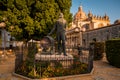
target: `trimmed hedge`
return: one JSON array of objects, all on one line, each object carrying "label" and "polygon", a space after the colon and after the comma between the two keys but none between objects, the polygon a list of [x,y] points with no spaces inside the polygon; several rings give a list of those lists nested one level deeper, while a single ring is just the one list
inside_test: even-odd
[{"label": "trimmed hedge", "polygon": [[94,45],[94,51],[93,49],[94,53],[93,52],[94,55],[94,60],[101,60],[103,58],[103,54],[105,51],[105,46],[104,42],[94,42],[89,44],[92,45],[90,44]]},{"label": "trimmed hedge", "polygon": [[106,55],[108,62],[112,65],[120,68],[120,39],[113,39],[115,40],[110,40],[106,41]]}]

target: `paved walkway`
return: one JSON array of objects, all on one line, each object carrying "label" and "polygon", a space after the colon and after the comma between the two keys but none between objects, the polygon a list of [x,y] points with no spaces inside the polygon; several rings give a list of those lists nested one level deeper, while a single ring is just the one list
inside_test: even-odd
[{"label": "paved walkway", "polygon": [[120,80],[120,68],[112,67],[114,66],[109,65],[106,59],[104,57],[103,60],[98,61],[94,61],[94,70],[95,68],[93,75],[92,74],[93,80]]},{"label": "paved walkway", "polygon": [[91,76],[86,76],[88,77],[84,76],[79,79],[76,80],[120,80],[120,68],[112,67],[114,66],[109,65],[106,59],[107,58],[103,58],[103,60],[95,61],[94,62],[94,70]]},{"label": "paved walkway", "polygon": [[[104,58],[103,60],[95,61],[94,62],[94,70],[92,74],[93,75],[87,76],[83,76],[79,78],[81,79],[73,79],[76,80],[120,80],[120,68],[112,67],[114,66],[109,65],[106,59]],[[6,76],[0,77],[0,80],[24,80],[17,77],[13,76],[10,74],[9,74]]]}]

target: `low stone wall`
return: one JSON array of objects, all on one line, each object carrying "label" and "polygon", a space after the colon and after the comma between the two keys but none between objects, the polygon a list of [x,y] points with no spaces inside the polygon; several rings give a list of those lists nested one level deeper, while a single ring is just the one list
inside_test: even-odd
[{"label": "low stone wall", "polygon": [[36,79],[32,79],[18,74],[14,73],[13,72],[13,76],[15,76],[15,77],[20,79],[18,80],[81,80],[81,78],[85,77],[92,76],[93,72],[94,72],[94,68],[93,68],[90,73],[77,75],[64,76],[58,77],[48,78]]},{"label": "low stone wall", "polygon": [[119,24],[115,24],[107,26],[105,26],[101,28],[91,30],[83,32],[82,37],[83,41],[82,42],[83,45],[81,46],[88,47],[89,45],[89,43],[93,42],[93,38],[94,39],[98,42],[104,42],[104,41],[116,38],[119,38],[120,36],[120,22]]},{"label": "low stone wall", "polygon": [[[54,61],[60,61],[59,62],[61,63],[64,68],[70,67],[73,63],[73,59],[74,59],[72,55],[70,55],[70,54],[66,56],[62,55],[44,55],[36,54],[35,56],[35,60],[42,61],[42,62],[45,61],[51,61],[52,62],[53,60],[53,63],[55,62]],[[52,64],[50,65],[54,66],[54,64],[53,64]]]},{"label": "low stone wall", "polygon": [[35,57],[36,60],[42,60],[46,61],[51,60],[69,60],[73,59],[73,56],[71,55],[66,56],[62,55],[46,55],[36,54]]}]

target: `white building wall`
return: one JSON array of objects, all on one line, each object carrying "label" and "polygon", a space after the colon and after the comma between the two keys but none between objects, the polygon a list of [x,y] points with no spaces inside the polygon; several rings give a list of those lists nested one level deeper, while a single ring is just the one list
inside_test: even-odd
[{"label": "white building wall", "polygon": [[1,47],[3,48],[11,46],[10,45],[10,43],[9,42],[11,37],[9,32],[8,32],[4,29],[1,30],[1,35],[2,39],[1,37],[2,41],[2,46]]}]

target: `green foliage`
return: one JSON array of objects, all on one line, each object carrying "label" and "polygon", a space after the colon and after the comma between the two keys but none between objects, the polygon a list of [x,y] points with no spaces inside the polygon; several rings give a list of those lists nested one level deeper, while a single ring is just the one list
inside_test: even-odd
[{"label": "green foliage", "polygon": [[49,65],[45,70],[43,73],[43,77],[42,75],[43,78],[49,77],[53,77],[54,75],[54,67],[53,67]]},{"label": "green foliage", "polygon": [[111,65],[115,66],[120,68],[120,39],[113,39],[115,40],[110,40],[106,41],[106,55],[107,59]]},{"label": "green foliage", "polygon": [[27,57],[30,59],[34,60],[35,55],[38,51],[37,46],[34,42],[29,42],[28,45],[28,53]]},{"label": "green foliage", "polygon": [[39,74],[37,74],[35,68],[32,68],[32,69],[28,74],[29,77],[32,78],[39,78]]},{"label": "green foliage", "polygon": [[74,62],[79,61],[79,58],[81,58],[77,55],[73,55],[74,59]]},{"label": "green foliage", "polygon": [[23,74],[24,73],[25,77],[27,75],[27,71],[26,66],[27,68],[26,63],[27,62],[23,62],[17,69],[15,72],[19,74]]},{"label": "green foliage", "polygon": [[[0,22],[4,21],[3,20],[3,18],[6,18],[5,24],[6,22],[7,26],[6,27],[8,31],[10,31],[12,36],[13,36],[18,40],[25,40],[27,41],[32,38],[33,39],[38,39],[42,38],[42,37],[47,35],[53,27],[54,23],[58,17],[60,12],[63,12],[66,20],[69,24],[72,20],[72,14],[70,13],[71,1],[72,0],[4,0],[0,1]],[[11,27],[11,26],[13,26],[12,30]]]},{"label": "green foliage", "polygon": [[78,62],[74,62],[72,66],[73,70],[70,71],[71,74],[78,74],[87,73],[87,66],[89,65],[79,62],[81,61],[76,61]]},{"label": "green foliage", "polygon": [[[33,62],[27,61],[23,63],[22,66],[20,66],[16,72],[16,73],[32,78],[40,78],[55,77],[64,76],[71,75],[75,75],[80,74],[87,73],[87,66],[89,65],[79,62],[81,61],[76,61],[78,62],[74,61],[74,63],[70,66],[72,67],[67,68],[63,67],[61,63],[59,62],[50,61],[52,62],[47,61],[43,62],[45,61],[38,62],[40,61],[36,62],[35,66],[37,67],[34,67]],[[50,65],[53,64],[55,65]]]},{"label": "green foliage", "polygon": [[15,72],[22,75],[32,78],[39,78],[40,77],[36,70],[35,69],[34,65],[32,61],[26,60],[28,61],[25,61],[19,66]]},{"label": "green foliage", "polygon": [[59,68],[63,67],[62,64],[58,61],[54,61],[54,66],[55,68]]},{"label": "green foliage", "polygon": [[0,22],[4,21],[3,20],[3,19],[0,15]]},{"label": "green foliage", "polygon": [[72,17],[72,14],[67,14],[70,13],[70,10],[69,10],[71,6],[72,5],[71,0],[56,0],[57,3],[59,7],[60,11],[64,13],[65,18],[68,22],[69,23],[70,23],[72,19],[71,15]]},{"label": "green foliage", "polygon": [[7,0],[0,0],[0,10],[4,10],[3,11],[7,10]]},{"label": "green foliage", "polygon": [[104,42],[94,42],[89,44],[93,44],[94,46],[94,60],[101,60],[103,58],[103,54],[105,51],[105,46]]}]

